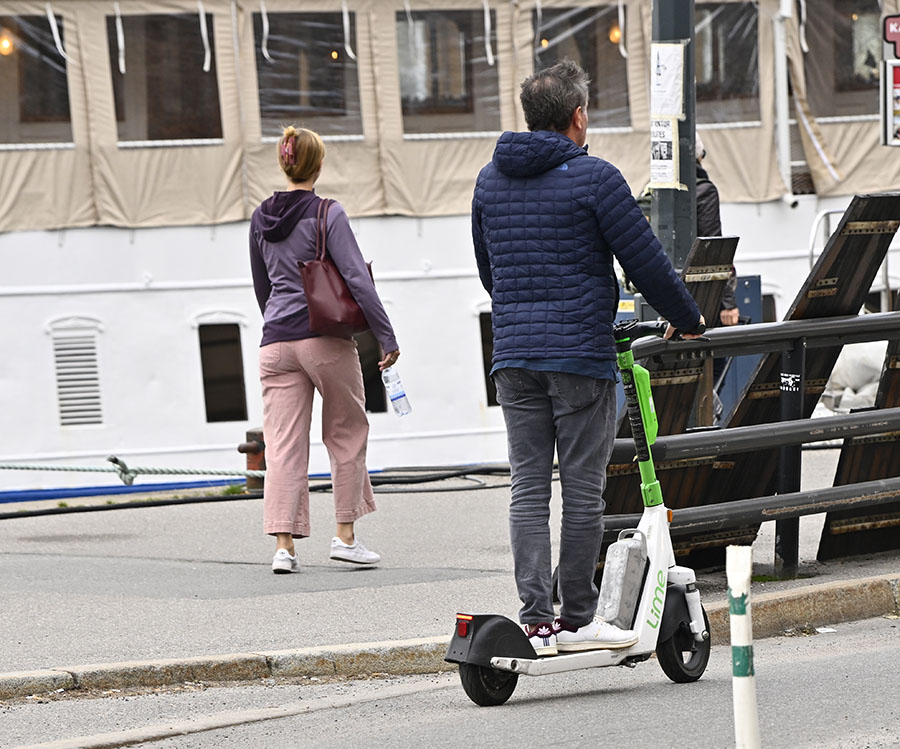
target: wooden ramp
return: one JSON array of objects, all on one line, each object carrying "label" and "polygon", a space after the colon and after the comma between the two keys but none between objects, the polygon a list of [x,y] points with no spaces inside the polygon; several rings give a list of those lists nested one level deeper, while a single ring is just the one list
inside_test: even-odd
[{"label": "wooden ramp", "polygon": [[[738,237],[696,238],[680,275],[706,320],[717,319],[726,283],[731,274],[734,256],[738,242]],[[659,436],[684,433],[691,417],[703,372],[703,363],[670,365],[642,362],[650,372],[652,392],[659,422]],[[608,514],[640,512],[641,507],[638,470],[636,464],[609,465],[607,485],[604,494]],[[665,467],[670,484],[680,484],[674,494],[690,495],[694,488],[706,485],[713,460],[703,461],[683,461],[658,465],[656,470]],[[624,409],[619,415],[617,437],[631,438],[630,426]]]},{"label": "wooden ramp", "polygon": [[[731,275],[738,237],[696,238],[688,255],[681,277],[704,317],[708,321],[718,319],[719,311],[726,284]],[[703,373],[703,363],[684,365],[651,364],[642,363],[650,372],[652,390],[659,422],[659,436],[683,433],[689,422]],[[617,437],[631,438],[631,430],[624,407],[618,418]]]},{"label": "wooden ramp", "polygon": [[[900,222],[900,193],[855,196],[785,317],[786,321],[858,314]],[[658,464],[657,472],[667,505],[673,509],[775,494],[775,478],[778,461],[778,449]],[[773,353],[763,357],[725,424],[730,427],[779,422],[780,371],[781,353]],[[731,543],[751,544],[759,528],[753,527],[700,535],[676,544],[676,555],[690,554],[690,562],[698,567],[724,563],[724,547]],[[607,490],[604,494],[609,514],[641,512],[639,480],[636,465],[611,465]],[[803,416],[810,417],[842,347],[836,345],[806,351],[806,386]],[[663,407],[657,400],[657,413],[664,413]]]},{"label": "wooden ramp", "polygon": [[[877,195],[855,196],[787,314],[785,320],[813,319],[858,314],[900,223],[900,192]],[[720,501],[775,494],[775,477],[778,461],[778,449],[766,451],[721,458],[734,466],[717,472],[709,492]],[[773,353],[763,358],[726,423],[728,427],[745,426],[780,421],[780,381],[781,353]],[[838,345],[807,350],[803,418],[810,417],[822,393],[842,347]]]},{"label": "wooden ramp", "polygon": [[[900,501],[893,503],[854,510],[827,513],[817,558],[822,561],[840,557],[900,549]],[[844,440],[834,482],[835,486],[844,485],[897,476],[900,471],[900,431]],[[900,407],[900,340],[889,341],[874,408],[878,409]]]}]

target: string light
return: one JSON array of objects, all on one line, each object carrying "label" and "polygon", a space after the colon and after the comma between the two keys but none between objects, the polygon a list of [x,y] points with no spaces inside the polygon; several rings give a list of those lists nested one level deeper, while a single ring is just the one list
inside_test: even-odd
[{"label": "string light", "polygon": [[614,25],[610,28],[608,36],[609,41],[615,44],[619,43],[621,39],[621,31],[618,25]]},{"label": "string light", "polygon": [[339,56],[339,54],[337,50],[332,50],[330,54],[332,60],[337,60]]},{"label": "string light", "polygon": [[540,42],[542,48],[547,48],[549,45],[549,40],[546,38],[542,38]]},{"label": "string light", "polygon": [[0,55],[7,56],[11,54],[14,50],[14,45],[12,39],[5,30],[0,35]]}]

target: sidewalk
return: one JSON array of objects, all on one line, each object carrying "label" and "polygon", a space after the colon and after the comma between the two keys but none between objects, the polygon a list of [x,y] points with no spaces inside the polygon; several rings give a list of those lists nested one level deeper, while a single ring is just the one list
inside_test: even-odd
[{"label": "sidewalk", "polygon": [[[360,536],[384,557],[377,568],[360,568],[327,560],[334,519],[331,495],[315,494],[312,501],[313,538],[297,542],[303,571],[292,576],[271,574],[272,540],[261,533],[261,501],[253,500],[70,514],[0,521],[0,596],[4,610],[0,622],[0,701],[60,689],[112,689],[281,677],[432,672],[449,666],[442,661],[457,611],[495,611],[515,619],[518,603],[513,582],[507,531],[508,490],[498,476],[487,489],[465,490],[474,484],[458,479],[446,486],[427,485],[377,496],[379,511],[357,523]],[[822,517],[801,520],[801,574],[798,580],[753,583],[754,635],[771,636],[792,628],[819,626],[900,612],[900,552],[820,565],[814,559]],[[699,587],[710,618],[714,643],[728,641],[725,571],[699,573]],[[767,574],[772,557],[770,524],[765,524],[754,547],[755,574]],[[827,461],[837,457],[829,451],[804,458],[812,479],[827,485]],[[558,525],[559,502],[555,502],[553,524]]]}]

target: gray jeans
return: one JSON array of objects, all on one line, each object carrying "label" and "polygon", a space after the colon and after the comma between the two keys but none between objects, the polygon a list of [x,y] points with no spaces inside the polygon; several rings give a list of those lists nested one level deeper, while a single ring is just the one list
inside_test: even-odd
[{"label": "gray jeans", "polygon": [[520,622],[530,624],[553,621],[551,541],[549,523],[554,447],[557,451],[562,494],[562,514],[558,587],[561,604],[560,616],[572,625],[583,626],[594,617],[599,593],[593,581],[602,538],[606,470],[614,439],[616,402],[614,381],[586,376],[506,367],[495,372],[494,381],[506,424],[512,483],[510,510],[510,535],[518,593],[523,605],[519,613]]}]

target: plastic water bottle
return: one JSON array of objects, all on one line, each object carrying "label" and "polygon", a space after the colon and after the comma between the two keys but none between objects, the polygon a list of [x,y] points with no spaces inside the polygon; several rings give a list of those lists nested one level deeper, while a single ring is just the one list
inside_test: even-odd
[{"label": "plastic water bottle", "polygon": [[395,412],[399,416],[403,416],[411,413],[411,406],[408,399],[398,374],[393,367],[389,367],[382,371],[382,379],[388,396]]}]

